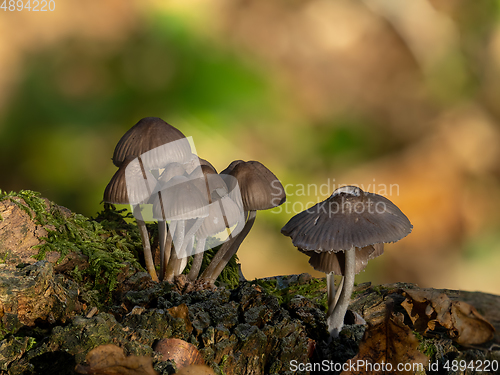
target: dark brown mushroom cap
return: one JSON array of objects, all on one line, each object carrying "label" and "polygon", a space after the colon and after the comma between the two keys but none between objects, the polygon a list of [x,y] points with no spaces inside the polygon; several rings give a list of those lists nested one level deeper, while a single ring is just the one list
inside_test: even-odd
[{"label": "dark brown mushroom cap", "polygon": [[199,157],[200,166],[205,169],[208,170],[207,167],[211,169],[214,172],[212,173],[217,173],[217,171],[213,165],[208,161],[206,159],[200,158]]},{"label": "dark brown mushroom cap", "polygon": [[[229,175],[235,177],[240,189],[243,206],[246,211],[255,210],[267,210],[278,206],[285,202],[286,198],[283,186],[276,176],[271,171],[258,161],[251,161],[245,162],[241,161],[237,161],[230,172]],[[230,178],[226,183],[229,191],[233,191],[233,183]]]},{"label": "dark brown mushroom cap", "polygon": [[219,173],[222,174],[230,174],[232,170],[233,170],[235,166],[241,163],[245,163],[244,162],[243,160],[235,160],[231,162],[224,170]]},{"label": "dark brown mushroom cap", "polygon": [[133,156],[128,156],[117,171],[113,176],[105,189],[103,198],[104,202],[115,204],[136,204],[145,203],[149,198],[149,192],[153,190],[155,185],[156,181],[149,171],[145,171],[147,179],[144,179],[144,175],[140,166],[139,160]]},{"label": "dark brown mushroom cap", "polygon": [[390,201],[386,198],[377,194],[364,192],[357,187],[346,186],[336,190],[329,198],[302,212],[291,218],[281,231],[285,235],[292,238],[293,245],[303,250],[330,251],[336,252],[347,250],[353,247],[361,248],[378,243],[388,243],[400,240],[411,232],[412,226],[407,217]]},{"label": "dark brown mushroom cap", "polygon": [[[147,162],[148,166],[160,168],[165,166],[169,162],[183,162],[187,156],[191,154],[189,143],[183,134],[179,130],[157,117],[147,117],[142,119],[124,134],[115,148],[113,156],[113,163],[119,167],[128,156],[141,156],[147,152],[155,149],[147,157]],[[171,143],[172,147],[160,147]],[[181,142],[174,142],[181,140]]]},{"label": "dark brown mushroom cap", "polygon": [[[325,252],[307,251],[300,249],[299,250],[310,257],[309,262],[314,269],[321,272],[328,273],[332,272],[337,275],[345,275],[345,252],[337,252],[329,251]],[[367,246],[363,248],[356,248],[355,265],[355,274],[357,274],[363,270],[367,265],[368,261],[383,254],[384,244],[382,243],[378,243],[376,244]]]}]

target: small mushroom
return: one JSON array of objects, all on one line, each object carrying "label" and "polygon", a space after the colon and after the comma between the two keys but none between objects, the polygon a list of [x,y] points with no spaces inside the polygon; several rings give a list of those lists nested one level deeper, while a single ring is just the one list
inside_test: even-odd
[{"label": "small mushroom", "polygon": [[206,240],[209,236],[213,236],[219,233],[227,230],[231,231],[230,228],[244,221],[243,213],[235,202],[227,195],[226,196],[214,199],[209,206],[209,215],[204,219],[203,223],[196,233],[197,244],[192,266],[188,276],[189,280],[194,281],[197,277],[201,268],[203,257],[203,253],[206,249],[205,248]]},{"label": "small mushroom", "polygon": [[[329,304],[327,316],[328,327],[331,338],[337,337],[343,325],[344,318],[352,293],[356,271],[363,269],[368,260],[383,253],[383,243],[396,242],[409,234],[412,229],[412,225],[406,216],[390,201],[383,196],[363,191],[359,188],[354,186],[345,186],[335,190],[329,198],[298,214],[291,218],[281,231],[285,235],[291,237],[293,244],[301,251],[311,256],[310,262],[314,267],[327,273],[328,299]],[[333,272],[343,275],[341,287],[334,298]]]},{"label": "small mushroom", "polygon": [[181,164],[176,162],[174,162],[167,165],[159,177],[157,186],[150,199],[150,202],[154,205],[157,199],[157,209],[159,207],[161,212],[153,211],[158,222],[158,232],[160,251],[160,280],[163,280],[165,273],[165,268],[170,258],[172,242],[172,235],[167,229],[167,224],[164,213],[161,209],[163,205],[163,199],[161,195],[160,190],[168,186],[169,181],[174,177],[185,175],[185,171]]},{"label": "small mushroom", "polygon": [[[257,210],[267,210],[278,206],[285,202],[286,198],[283,186],[274,174],[262,164],[256,161],[250,161],[246,162],[238,160],[231,163],[225,171],[229,171],[228,176],[232,176],[227,183],[229,192],[241,193],[242,209],[246,218],[244,227],[235,237],[223,244],[201,276],[210,280],[215,281],[231,258],[237,251],[242,242],[247,236],[255,221]],[[236,182],[239,186],[239,190],[234,188]]]},{"label": "small mushroom", "polygon": [[104,193],[104,202],[115,204],[130,204],[132,208],[133,214],[137,222],[143,246],[146,269],[149,273],[154,281],[158,281],[153,261],[147,228],[142,216],[140,204],[147,202],[152,191],[156,185],[156,181],[152,174],[144,169],[139,159],[133,156],[128,156],[114,175],[106,187]]},{"label": "small mushroom", "polygon": [[[208,197],[200,192],[198,188],[186,176],[176,176],[171,179],[165,188],[158,193],[158,198],[155,197],[153,208],[153,212],[154,218],[171,221],[169,229],[176,251],[171,254],[166,270],[165,278],[170,281],[177,275],[181,273],[187,259],[190,254],[186,251],[187,247],[191,242],[186,240],[191,238],[201,225],[204,217],[208,217]],[[185,233],[185,225],[187,220],[194,220],[187,233]],[[185,262],[180,260],[185,258]]]},{"label": "small mushroom", "polygon": [[186,162],[191,156],[191,148],[187,139],[179,130],[157,117],[147,117],[142,119],[125,133],[116,145],[113,156],[113,162],[118,168],[127,156],[142,157],[146,165],[152,169],[164,168],[168,163],[175,162]]}]

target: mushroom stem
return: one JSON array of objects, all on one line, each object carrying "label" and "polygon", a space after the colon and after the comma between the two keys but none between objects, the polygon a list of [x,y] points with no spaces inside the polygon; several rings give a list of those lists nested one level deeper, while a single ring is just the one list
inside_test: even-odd
[{"label": "mushroom stem", "polygon": [[189,244],[193,245],[192,244],[191,240],[194,239],[194,236],[197,230],[199,229],[203,222],[204,218],[196,218],[194,223],[186,233],[184,237],[183,243],[181,249],[180,247],[179,256],[180,256],[184,258],[185,257],[192,255],[192,252],[190,251],[186,253],[186,249],[188,245]]},{"label": "mushroom stem", "polygon": [[344,281],[344,276],[342,276],[340,281],[339,286],[335,294],[335,298],[334,298],[332,310],[334,308],[338,301],[342,290],[343,289]]},{"label": "mushroom stem", "polygon": [[176,251],[172,251],[171,254],[169,261],[167,265],[165,273],[165,277],[164,279],[170,282],[173,281],[173,280],[175,273],[176,268],[177,270],[179,260],[177,256]]},{"label": "mushroom stem", "polygon": [[[337,295],[335,292],[334,278],[334,274],[335,273],[331,272],[326,274],[327,295],[328,297],[328,311],[333,311],[334,308],[336,303],[337,302],[335,298]],[[341,286],[340,285],[337,291],[341,290]]]},{"label": "mushroom stem", "polygon": [[[185,221],[180,219],[177,223],[177,227],[174,238],[174,242],[178,258],[182,255],[181,250],[184,241],[185,227]],[[176,241],[175,242],[175,237],[180,238]]]},{"label": "mushroom stem", "polygon": [[[170,282],[172,281],[176,270],[178,266],[177,262],[178,262],[177,252],[175,248],[175,243],[174,239],[175,239],[177,235],[176,231],[178,230],[177,225],[180,222],[176,221],[172,221],[169,226],[168,234],[171,238],[170,245],[170,256],[167,264],[166,262],[164,279]],[[171,250],[172,242],[174,245],[174,251]]]},{"label": "mushroom stem", "polygon": [[146,268],[152,279],[152,280],[157,282],[159,281],[156,272],[151,251],[151,246],[149,241],[149,237],[145,221],[142,220],[142,215],[140,205],[133,205],[133,213],[138,225],[139,230],[143,247]]},{"label": "mushroom stem", "polygon": [[[201,278],[208,278],[214,280],[216,280],[209,275],[213,275],[218,264],[222,261],[223,257],[229,250],[231,246],[235,241],[238,236],[239,235],[233,236],[232,235],[233,232],[240,233],[239,230],[240,226],[244,221],[238,223],[234,231],[229,233],[229,239],[224,243],[221,246],[213,258],[208,266],[204,271],[200,277]],[[227,219],[225,218],[226,231],[229,227],[227,223]],[[244,211],[244,218],[246,219],[248,212]]]},{"label": "mushroom stem", "polygon": [[165,246],[164,263],[164,274],[163,272],[162,277],[164,280],[167,266],[170,260],[171,256],[173,239],[170,231],[168,230],[167,229],[167,234]]},{"label": "mushroom stem", "polygon": [[206,242],[206,238],[200,238],[198,240],[195,253],[190,271],[188,275],[188,279],[192,281],[196,280],[196,278],[197,278],[202,265],[203,260],[204,248]]},{"label": "mushroom stem", "polygon": [[343,326],[344,318],[351,299],[351,296],[354,285],[355,273],[355,265],[356,249],[353,245],[350,249],[345,251],[345,272],[342,289],[338,301],[333,310],[330,310],[330,305],[328,311],[327,318],[328,328],[330,335],[330,340],[333,338],[337,338]]},{"label": "mushroom stem", "polygon": [[[158,279],[163,280],[164,275],[165,271],[166,261],[165,251],[167,236],[167,228],[166,221],[164,220],[158,220],[159,245],[160,247],[160,275]],[[170,256],[170,254],[167,255]]]},{"label": "mushroom stem", "polygon": [[248,218],[243,229],[231,242],[229,249],[224,253],[221,261],[217,265],[212,275],[209,275],[208,278],[215,281],[229,261],[237,252],[241,244],[248,234],[252,227],[255,221],[256,215],[257,210],[253,210],[249,212]]}]

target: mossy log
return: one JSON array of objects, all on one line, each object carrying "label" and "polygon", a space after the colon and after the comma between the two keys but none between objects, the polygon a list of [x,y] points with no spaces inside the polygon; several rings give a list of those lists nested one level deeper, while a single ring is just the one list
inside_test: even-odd
[{"label": "mossy log", "polygon": [[[85,364],[86,354],[100,345],[113,344],[123,348],[127,354],[152,357],[154,368],[159,374],[170,374],[176,371],[175,361],[163,361],[160,353],[154,351],[155,343],[166,338],[182,339],[196,346],[207,364],[218,374],[294,374],[327,373],[325,365],[342,370],[340,366],[356,356],[365,358],[372,354],[368,341],[372,329],[382,322],[393,328],[383,328],[384,339],[390,348],[392,337],[415,336],[416,348],[405,349],[406,353],[420,352],[428,364],[439,364],[438,373],[426,368],[421,373],[471,374],[477,372],[469,368],[463,371],[445,370],[447,361],[500,361],[500,297],[483,293],[442,290],[453,302],[459,300],[471,304],[496,330],[492,339],[484,343],[471,345],[458,344],[441,326],[430,335],[419,333],[403,306],[406,291],[420,290],[416,285],[400,283],[378,286],[362,284],[355,287],[350,310],[355,313],[346,317],[346,325],[339,338],[329,344],[326,326],[326,280],[313,278],[307,274],[275,277],[251,281],[242,281],[236,288],[230,289],[223,286],[206,288],[202,282],[188,288],[181,277],[175,284],[153,282],[139,263],[140,239],[133,226],[118,215],[115,222],[109,219],[92,220],[72,213],[30,192],[0,196],[0,279],[0,374],[76,374],[77,365]],[[367,324],[350,324],[353,315],[364,318]],[[387,334],[401,328],[398,334]]]}]

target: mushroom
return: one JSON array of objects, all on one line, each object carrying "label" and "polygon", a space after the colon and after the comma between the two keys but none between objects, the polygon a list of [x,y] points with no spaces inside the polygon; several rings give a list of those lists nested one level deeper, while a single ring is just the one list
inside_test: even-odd
[{"label": "mushroom", "polygon": [[166,187],[170,180],[174,177],[184,175],[185,171],[181,164],[176,162],[174,162],[167,165],[159,177],[157,186],[150,199],[150,203],[155,204],[155,199],[159,205],[160,211],[155,213],[155,217],[158,222],[158,232],[160,251],[160,280],[163,280],[166,265],[170,258],[172,239],[171,233],[167,229],[167,224],[165,216],[161,208],[163,203],[160,190]]},{"label": "mushroom", "polygon": [[[113,155],[113,163],[119,168],[128,157],[137,157],[145,178],[146,171],[155,177],[159,176],[160,169],[166,168],[170,164],[179,163],[183,163],[192,158],[191,147],[188,140],[179,130],[157,117],[147,117],[142,119],[138,122],[124,134],[116,145]],[[165,249],[165,243],[167,240],[166,222],[158,221],[159,231],[160,252]],[[143,221],[141,216],[136,218],[139,222]],[[156,195],[156,190],[151,193],[151,189],[148,193]],[[140,210],[136,209],[133,212],[140,214]],[[160,261],[162,266],[164,261]]]},{"label": "mushroom", "polygon": [[[201,226],[196,233],[197,244],[193,261],[188,277],[189,280],[194,281],[197,277],[201,268],[204,251],[208,249],[205,247],[207,237],[214,236],[221,232],[230,230],[230,235],[234,235],[230,228],[244,221],[243,213],[235,202],[227,195],[220,197],[214,197],[218,194],[216,193],[212,195],[212,201],[209,206],[209,215],[204,220]],[[212,244],[211,248],[217,246],[216,244]]]},{"label": "mushroom", "polygon": [[[187,139],[179,130],[157,117],[146,117],[139,121],[122,136],[115,148],[113,156],[113,162],[118,168],[127,156],[140,156],[144,159],[144,163],[151,169],[155,169],[164,168],[169,162],[186,162],[191,156],[191,148]],[[144,155],[147,151],[148,154]]]},{"label": "mushroom", "polygon": [[[198,157],[193,153],[189,158],[190,162],[181,164],[176,162],[169,163],[165,168],[158,179],[159,183],[152,196],[151,201],[156,203],[155,217],[158,221],[159,233],[160,255],[160,280],[165,274],[165,268],[169,261],[171,253],[172,237],[172,230],[168,232],[164,212],[160,213],[160,209],[163,205],[163,200],[173,198],[161,194],[161,190],[171,185],[172,178],[181,176],[185,177],[198,187],[201,194],[207,195],[207,206],[211,201],[206,188],[207,184],[204,177],[206,173],[216,174],[216,172],[213,166],[207,161]],[[184,253],[184,249],[189,248],[190,244],[194,241],[194,234],[201,224],[201,221],[195,221],[194,225],[190,227],[183,240],[183,249],[178,250]],[[188,176],[187,166],[190,170],[197,165]]]},{"label": "mushroom", "polygon": [[[280,182],[274,174],[262,164],[257,161],[250,161],[246,162],[238,160],[231,163],[229,167],[225,170],[228,174],[228,180],[226,183],[230,192],[229,195],[241,193],[242,207],[239,208],[244,211],[245,225],[239,234],[223,244],[201,276],[210,280],[215,281],[231,258],[237,251],[242,242],[248,234],[254,223],[257,210],[267,210],[281,205],[286,199],[284,189]],[[237,183],[239,186],[239,190],[234,188]],[[240,232],[238,226],[236,231]]]},{"label": "mushroom", "polygon": [[[208,197],[200,192],[198,188],[186,176],[176,176],[169,180],[166,187],[163,188],[154,199],[153,210],[154,219],[171,220],[169,231],[172,237],[176,252],[171,253],[166,270],[165,278],[170,281],[177,275],[181,273],[183,268],[183,262],[179,260],[187,257],[191,254],[186,251],[187,247],[190,243],[187,239],[193,236],[196,231],[201,225],[204,217],[208,216]],[[187,233],[185,235],[185,227],[186,221],[195,219]]]},{"label": "mushroom", "polygon": [[106,187],[104,193],[104,201],[113,204],[130,204],[132,208],[133,214],[137,222],[143,247],[146,269],[154,281],[158,281],[151,252],[151,248],[148,234],[145,222],[142,217],[140,204],[144,203],[148,200],[150,195],[156,184],[156,181],[152,174],[144,169],[139,159],[133,156],[128,156],[123,162]]},{"label": "mushroom", "polygon": [[[331,338],[338,337],[352,293],[356,271],[363,269],[368,260],[382,254],[384,243],[396,242],[408,235],[412,229],[412,225],[406,216],[390,201],[384,197],[373,193],[365,192],[354,186],[345,186],[336,189],[329,198],[298,214],[291,218],[281,231],[285,235],[291,237],[293,244],[301,251],[311,256],[310,263],[314,267],[327,273],[328,301],[327,323]],[[333,273],[340,273],[343,277],[336,299],[334,295]]]}]

